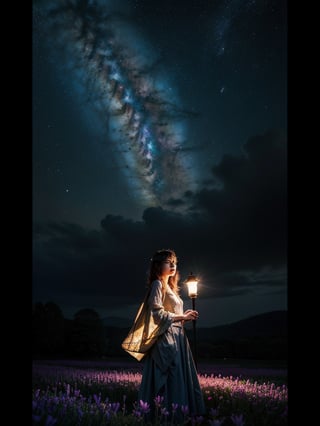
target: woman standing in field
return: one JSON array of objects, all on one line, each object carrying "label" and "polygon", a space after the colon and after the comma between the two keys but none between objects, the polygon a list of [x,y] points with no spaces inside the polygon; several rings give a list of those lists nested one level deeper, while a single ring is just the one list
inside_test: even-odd
[{"label": "woman standing in field", "polygon": [[161,324],[161,328],[166,330],[159,337],[145,357],[144,362],[142,380],[139,392],[138,399],[149,403],[152,409],[155,398],[170,412],[178,404],[175,416],[182,416],[181,406],[188,407],[189,415],[200,415],[205,413],[205,407],[196,369],[186,334],[184,330],[184,322],[198,319],[198,312],[190,309],[183,311],[183,302],[179,295],[178,283],[179,277],[177,270],[177,258],[174,251],[162,249],[155,253],[151,260],[148,282],[150,289],[149,297],[147,302],[155,323]]}]

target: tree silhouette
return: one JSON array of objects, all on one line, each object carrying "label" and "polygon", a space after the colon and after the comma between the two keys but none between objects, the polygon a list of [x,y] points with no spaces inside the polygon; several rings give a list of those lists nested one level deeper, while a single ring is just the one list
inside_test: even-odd
[{"label": "tree silhouette", "polygon": [[102,355],[104,346],[104,339],[103,324],[98,313],[92,309],[80,309],[74,316],[73,324],[71,333],[70,346],[71,354],[79,357],[92,356],[98,356]]}]

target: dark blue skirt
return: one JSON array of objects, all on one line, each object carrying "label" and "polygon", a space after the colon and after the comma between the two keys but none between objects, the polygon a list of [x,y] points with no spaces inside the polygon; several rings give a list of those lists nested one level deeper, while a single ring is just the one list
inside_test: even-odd
[{"label": "dark blue skirt", "polygon": [[142,381],[139,389],[138,400],[150,403],[151,415],[154,414],[155,406],[154,397],[163,397],[161,404],[161,408],[166,408],[169,413],[168,419],[171,419],[173,409],[175,420],[180,421],[185,418],[187,411],[189,416],[201,415],[205,414],[206,410],[191,350],[183,326],[178,323],[173,323],[164,334],[160,336],[150,351],[144,359]]}]

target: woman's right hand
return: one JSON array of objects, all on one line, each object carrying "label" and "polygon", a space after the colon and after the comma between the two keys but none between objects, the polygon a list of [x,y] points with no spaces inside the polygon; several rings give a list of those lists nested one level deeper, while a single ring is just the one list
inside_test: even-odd
[{"label": "woman's right hand", "polygon": [[197,311],[195,310],[194,310],[189,309],[184,312],[184,321],[197,320],[199,315]]}]

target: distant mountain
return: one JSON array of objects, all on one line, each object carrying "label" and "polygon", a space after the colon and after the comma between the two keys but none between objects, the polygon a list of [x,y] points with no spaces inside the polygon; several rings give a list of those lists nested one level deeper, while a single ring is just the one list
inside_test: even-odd
[{"label": "distant mountain", "polygon": [[241,338],[264,337],[287,337],[287,313],[286,309],[281,311],[276,311],[268,312],[250,317],[236,322],[224,325],[206,328],[198,328],[197,335],[199,340],[208,340],[212,341],[223,340],[232,340]]},{"label": "distant mountain", "polygon": [[[197,327],[197,337],[204,340],[216,340],[225,339],[232,340],[236,338],[257,337],[287,336],[287,311],[285,310],[273,311],[249,317],[239,321],[223,325],[211,327]],[[130,328],[133,322],[132,319],[120,317],[106,317],[102,319],[104,327]],[[187,323],[186,327],[188,331],[191,330],[191,323]]]},{"label": "distant mountain", "polygon": [[[218,358],[236,358],[259,359],[287,359],[287,311],[273,311],[250,317],[233,323],[207,328],[202,328],[197,325],[196,333],[198,352],[198,356],[203,359]],[[106,317],[102,319],[105,329],[105,335],[108,346],[107,352],[109,356],[125,356],[125,353],[121,347],[121,344],[132,324],[132,320],[126,318],[116,317]],[[185,325],[186,331],[191,343],[193,342],[193,330],[191,322]]]}]

